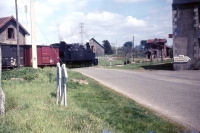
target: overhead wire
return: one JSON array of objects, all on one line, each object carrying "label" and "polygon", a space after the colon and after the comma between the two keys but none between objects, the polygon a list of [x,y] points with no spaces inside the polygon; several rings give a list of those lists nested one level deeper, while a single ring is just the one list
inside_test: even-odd
[{"label": "overhead wire", "polygon": [[158,0],[161,2],[167,5],[171,5],[173,4],[165,0]]},{"label": "overhead wire", "polygon": [[[44,36],[48,42],[50,44],[49,40],[48,39],[40,27],[37,23],[35,20],[35,22],[36,24]],[[59,59],[61,62],[62,63],[63,63],[59,56],[56,52],[53,46],[50,45],[50,47],[52,48],[56,55]]]},{"label": "overhead wire", "polygon": [[[48,39],[40,27],[36,21],[35,22],[36,24],[42,33],[49,44],[50,44],[50,43]],[[51,44],[50,46],[53,50],[56,55],[59,59],[62,64],[63,64],[63,63],[59,56],[56,52],[54,48],[53,46],[52,48]],[[23,1],[24,0],[21,0],[24,5],[25,6],[26,6]],[[27,12],[28,14],[28,11]],[[30,12],[29,11],[29,13],[30,13]]]},{"label": "overhead wire", "polygon": [[168,7],[168,6],[164,8],[162,8],[160,9],[147,14],[143,15],[142,15],[139,17],[140,19],[151,14],[157,13],[158,11],[169,10]]},{"label": "overhead wire", "polygon": [[[144,17],[144,16],[148,16],[148,15],[156,13],[160,11],[166,10],[170,10],[168,8],[168,6],[164,7],[163,9],[163,7],[160,9],[144,15],[142,15],[138,18],[140,19]],[[35,22],[42,33],[46,39],[49,44],[50,44],[49,40],[48,39],[40,27],[37,23],[36,20]],[[170,5],[172,4],[166,1],[160,0],[159,1],[166,4]],[[21,0],[24,5],[25,5],[23,1],[24,0]],[[87,37],[88,39],[88,35],[85,33]]]},{"label": "overhead wire", "polygon": [[23,0],[20,1],[25,5],[23,1]]}]

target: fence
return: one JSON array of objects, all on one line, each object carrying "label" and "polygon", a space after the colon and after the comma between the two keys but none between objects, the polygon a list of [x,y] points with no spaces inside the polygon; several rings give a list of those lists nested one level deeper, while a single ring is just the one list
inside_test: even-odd
[{"label": "fence", "polygon": [[62,105],[67,106],[67,85],[66,87],[67,79],[68,76],[65,64],[62,65],[62,67],[60,67],[60,63],[57,63],[57,81],[56,85],[57,83],[56,88],[56,104],[60,104],[59,103]]}]

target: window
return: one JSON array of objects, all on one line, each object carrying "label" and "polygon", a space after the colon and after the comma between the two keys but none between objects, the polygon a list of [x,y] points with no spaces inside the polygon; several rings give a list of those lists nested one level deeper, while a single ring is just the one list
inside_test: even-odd
[{"label": "window", "polygon": [[14,28],[8,28],[7,34],[8,32],[7,37],[9,39],[15,39],[14,32]]}]

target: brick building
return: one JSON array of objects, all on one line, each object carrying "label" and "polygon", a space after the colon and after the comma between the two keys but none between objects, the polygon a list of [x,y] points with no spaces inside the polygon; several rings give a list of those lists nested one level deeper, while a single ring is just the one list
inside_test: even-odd
[{"label": "brick building", "polygon": [[[12,16],[8,16],[10,17],[6,17],[0,18],[0,43],[13,44],[17,44],[17,24],[16,19]],[[26,35],[30,35],[24,27],[20,24],[19,25],[19,44],[26,44]]]},{"label": "brick building", "polygon": [[89,44],[91,48],[91,49],[95,54],[96,57],[100,56],[104,56],[105,55],[105,51],[104,47],[100,44],[93,38],[91,40],[90,38]]},{"label": "brick building", "polygon": [[199,50],[200,44],[200,1],[198,0],[173,0],[172,8],[173,28],[173,56],[176,57],[180,55],[188,56],[191,60],[187,62],[179,63],[174,62],[174,69],[177,70],[187,70],[200,69],[200,48]]},{"label": "brick building", "polygon": [[146,53],[145,51],[146,57],[146,58],[150,59],[155,58],[164,58],[168,56],[167,54],[166,45],[167,40],[165,39],[160,39],[154,38],[156,39],[148,39],[146,43],[147,43],[146,48]]}]

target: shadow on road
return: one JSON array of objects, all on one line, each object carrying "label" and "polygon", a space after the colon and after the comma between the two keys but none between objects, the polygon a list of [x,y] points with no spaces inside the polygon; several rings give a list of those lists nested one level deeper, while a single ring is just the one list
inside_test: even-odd
[{"label": "shadow on road", "polygon": [[167,63],[163,64],[156,64],[154,65],[142,66],[145,70],[166,70],[173,71],[173,63]]}]

